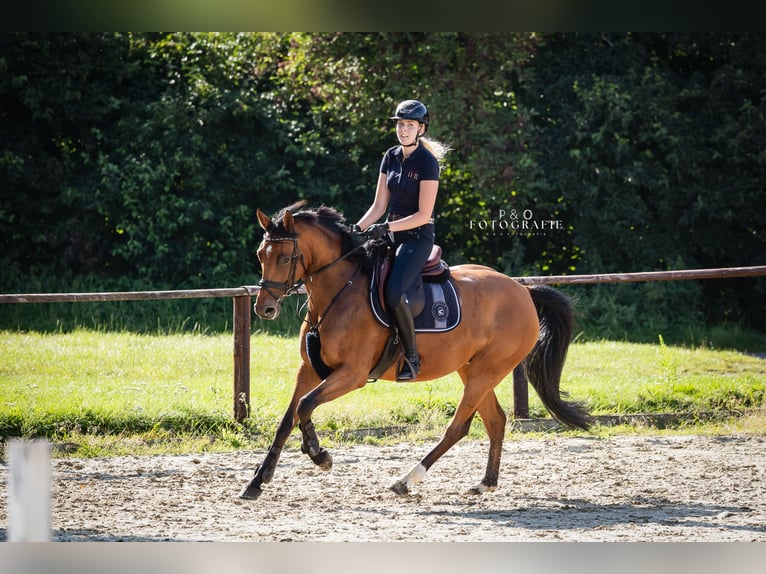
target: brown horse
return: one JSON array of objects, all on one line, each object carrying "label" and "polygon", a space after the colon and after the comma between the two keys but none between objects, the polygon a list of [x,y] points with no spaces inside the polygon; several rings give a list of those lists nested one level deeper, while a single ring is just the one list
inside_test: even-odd
[{"label": "brown horse", "polygon": [[[388,339],[389,330],[376,322],[369,305],[369,256],[355,243],[342,215],[328,207],[301,210],[302,202],[281,210],[272,220],[258,209],[258,221],[266,232],[257,254],[262,266],[262,281],[254,306],[257,316],[271,320],[278,316],[282,299],[297,291],[298,281],[305,283],[309,304],[301,335],[302,343],[313,326],[321,335],[321,359],[332,371],[321,380],[309,359],[305,344],[300,345],[302,358],[292,398],[263,462],[257,468],[254,476],[240,494],[241,498],[258,499],[263,484],[271,481],[282,448],[297,423],[302,433],[302,449],[323,471],[332,468],[332,457],[321,447],[311,419],[316,408],[364,386]],[[468,432],[473,416],[478,412],[489,436],[489,455],[485,476],[471,491],[481,493],[496,488],[506,423],[506,418],[493,389],[526,357],[527,377],[552,415],[567,426],[587,429],[592,419],[581,405],[561,399],[559,382],[573,327],[573,308],[567,296],[547,286],[525,286],[498,272],[479,265],[461,265],[450,268],[462,305],[461,323],[449,332],[417,334],[417,344],[423,361],[419,381],[435,379],[456,371],[464,384],[463,395],[440,441],[413,469],[390,487],[397,494],[407,494],[413,485],[422,480],[432,465]],[[395,381],[395,365],[379,378]]]}]

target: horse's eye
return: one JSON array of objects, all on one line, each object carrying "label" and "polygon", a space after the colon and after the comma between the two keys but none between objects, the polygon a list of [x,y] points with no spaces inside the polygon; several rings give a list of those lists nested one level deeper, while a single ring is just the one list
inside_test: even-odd
[{"label": "horse's eye", "polygon": [[281,264],[288,264],[290,260],[290,258],[285,256],[286,257],[282,257],[280,261]]}]

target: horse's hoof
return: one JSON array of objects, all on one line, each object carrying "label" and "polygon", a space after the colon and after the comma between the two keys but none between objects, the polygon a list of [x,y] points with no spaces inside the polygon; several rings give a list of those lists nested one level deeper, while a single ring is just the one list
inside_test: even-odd
[{"label": "horse's hoof", "polygon": [[490,486],[486,485],[482,482],[468,489],[468,494],[479,495],[489,492],[496,490],[496,486]]},{"label": "horse's hoof", "polygon": [[239,497],[240,499],[251,500],[257,500],[262,493],[262,489],[258,486],[256,486],[249,484],[240,492]]},{"label": "horse's hoof", "polygon": [[332,468],[333,462],[332,458],[328,451],[323,448],[317,455],[311,458],[314,463],[323,471],[328,471]]},{"label": "horse's hoof", "polygon": [[409,495],[409,489],[405,483],[401,480],[397,480],[396,482],[389,487],[389,489],[398,495]]}]

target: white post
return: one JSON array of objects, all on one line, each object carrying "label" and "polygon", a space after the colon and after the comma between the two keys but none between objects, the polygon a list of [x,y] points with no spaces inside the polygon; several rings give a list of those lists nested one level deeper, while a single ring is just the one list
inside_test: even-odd
[{"label": "white post", "polygon": [[17,439],[8,442],[8,464],[9,474],[8,497],[8,542],[47,542],[51,540],[50,510],[51,486],[50,444],[46,441],[38,440],[30,441]]}]

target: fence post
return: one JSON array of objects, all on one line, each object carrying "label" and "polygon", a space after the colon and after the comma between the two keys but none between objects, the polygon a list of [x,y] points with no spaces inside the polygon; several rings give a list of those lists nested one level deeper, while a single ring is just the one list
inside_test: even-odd
[{"label": "fence post", "polygon": [[51,485],[50,444],[43,440],[25,440],[15,439],[8,442],[9,483],[8,488],[8,541],[13,542],[49,542],[51,538]]},{"label": "fence post", "polygon": [[513,370],[514,394],[514,417],[517,419],[525,419],[529,418],[528,398],[528,380],[526,374],[525,359]]},{"label": "fence post", "polygon": [[233,297],[233,327],[234,385],[234,418],[240,423],[249,416],[250,404],[250,348],[251,326],[251,297],[247,295]]}]

